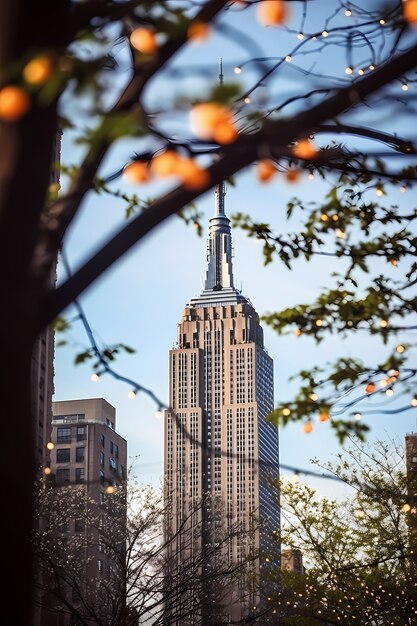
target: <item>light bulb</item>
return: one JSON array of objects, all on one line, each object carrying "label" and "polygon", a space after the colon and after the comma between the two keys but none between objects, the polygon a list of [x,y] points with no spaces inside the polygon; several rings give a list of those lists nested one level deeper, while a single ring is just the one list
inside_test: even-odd
[{"label": "light bulb", "polygon": [[304,38],[304,34],[300,32],[300,33],[297,34],[297,39],[299,40],[303,40]]},{"label": "light bulb", "polygon": [[287,55],[285,58],[286,63],[287,62],[291,62],[292,60],[292,59],[291,55]]},{"label": "light bulb", "polygon": [[376,195],[380,197],[384,195],[384,193],[383,189],[378,187],[376,190]]},{"label": "light bulb", "polygon": [[388,325],[388,321],[384,319],[381,319],[379,323],[379,324],[381,328],[386,328]]},{"label": "light bulb", "polygon": [[319,319],[318,318],[315,322],[315,324],[317,327],[321,327],[323,324],[323,320]]},{"label": "light bulb", "polygon": [[287,408],[284,408],[282,412],[284,416],[289,416],[291,414],[291,410],[290,409],[286,407]]},{"label": "light bulb", "polygon": [[163,414],[161,410],[159,410],[155,412],[155,418],[158,419],[162,418]]},{"label": "light bulb", "polygon": [[350,9],[346,9],[345,12],[345,16],[349,17],[350,16],[352,15],[352,11]]},{"label": "light bulb", "polygon": [[342,229],[339,228],[335,231],[337,239],[338,238],[342,238],[342,239],[346,238],[346,234],[345,233]]},{"label": "light bulb", "polygon": [[415,396],[414,396],[411,401],[411,406],[416,407],[417,405],[417,397]]},{"label": "light bulb", "polygon": [[387,389],[385,393],[386,393],[387,396],[392,396],[394,394],[394,390],[392,388],[388,388],[390,389]]},{"label": "light bulb", "polygon": [[136,395],[136,392],[134,390],[130,390],[132,391],[129,391],[127,395],[129,399],[135,399]]},{"label": "light bulb", "polygon": [[402,506],[402,510],[405,512],[409,512],[411,510],[411,506],[407,503],[406,503]]},{"label": "light bulb", "polygon": [[46,475],[50,475],[52,473],[52,469],[49,467],[44,467],[43,469],[43,473]]},{"label": "light bulb", "polygon": [[358,73],[359,75],[363,75],[365,73],[363,69],[361,67],[359,70],[358,68]]},{"label": "light bulb", "polygon": [[353,71],[352,67],[348,66],[347,68],[346,66],[345,73],[349,75],[353,73]]},{"label": "light bulb", "polygon": [[106,487],[105,491],[107,494],[111,494],[115,493],[116,490],[114,486],[112,485],[110,485]]},{"label": "light bulb", "polygon": [[49,450],[53,450],[55,446],[53,442],[49,442],[46,444],[46,448]]},{"label": "light bulb", "polygon": [[375,67],[372,63],[369,67],[369,70],[373,71],[375,68]]},{"label": "light bulb", "polygon": [[405,350],[405,346],[401,344],[399,344],[398,346],[397,344],[396,351],[399,353],[403,353]]},{"label": "light bulb", "polygon": [[91,376],[91,380],[94,382],[98,382],[100,378],[100,377],[97,373],[93,373]]},{"label": "light bulb", "polygon": [[314,178],[315,178],[313,173],[309,173],[308,178],[310,180],[314,180]]},{"label": "light bulb", "polygon": [[406,188],[407,189],[405,185],[402,185],[400,188],[400,192],[402,193],[406,192]]},{"label": "light bulb", "polygon": [[355,420],[359,421],[360,419],[361,421],[362,416],[363,415],[359,412],[356,412],[354,415]]},{"label": "light bulb", "polygon": [[313,393],[309,395],[309,398],[313,401],[317,401],[318,397],[319,396],[315,393]]},{"label": "light bulb", "polygon": [[320,219],[325,222],[328,221],[329,218],[328,217],[326,214],[321,214]]},{"label": "light bulb", "polygon": [[379,22],[381,25],[385,25],[385,23],[386,23],[384,19],[380,19]]},{"label": "light bulb", "polygon": [[325,31],[325,29],[322,33],[322,37],[326,38],[327,36],[328,38],[328,33],[329,35],[328,31]]},{"label": "light bulb", "polygon": [[409,87],[407,83],[404,83],[401,88],[404,91],[408,91],[409,89]]},{"label": "light bulb", "polygon": [[236,74],[240,74],[242,72],[242,68],[238,66],[237,65],[234,69],[234,73]]},{"label": "light bulb", "polygon": [[249,104],[251,101],[252,100],[248,97],[246,97],[245,96],[244,101],[245,104]]}]

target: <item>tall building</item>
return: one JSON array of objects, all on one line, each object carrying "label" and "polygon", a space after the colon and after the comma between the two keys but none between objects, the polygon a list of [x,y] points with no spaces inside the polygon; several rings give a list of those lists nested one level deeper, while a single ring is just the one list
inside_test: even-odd
[{"label": "tall building", "polygon": [[[210,220],[207,250],[207,268],[204,289],[198,297],[192,298],[184,310],[178,329],[177,345],[169,354],[169,408],[165,413],[164,471],[165,475],[165,494],[173,509],[168,525],[168,535],[173,537],[196,528],[196,538],[190,551],[211,549],[213,545],[222,545],[222,558],[233,568],[256,555],[250,576],[246,572],[233,591],[227,610],[235,620],[262,604],[263,595],[253,583],[259,576],[264,558],[281,565],[277,537],[280,525],[280,516],[277,492],[269,479],[278,477],[279,457],[277,428],[265,419],[274,406],[273,389],[273,362],[264,345],[263,332],[258,315],[249,299],[235,287],[232,264],[233,251],[230,222],[224,211],[225,185],[221,184],[216,188],[215,213]],[[208,494],[211,502],[202,510],[202,522],[196,515],[189,517],[195,502]],[[179,568],[189,556],[177,543],[177,558],[171,548],[171,556]],[[216,623],[214,615],[211,622],[203,612],[202,618],[191,619],[184,623]]]},{"label": "tall building", "polygon": [[408,520],[410,532],[410,539],[416,549],[417,545],[417,515],[415,514],[417,510],[417,433],[408,433],[405,438],[405,452],[408,496],[408,502],[414,514],[410,516]]},{"label": "tall building", "polygon": [[102,398],[53,402],[51,469],[50,488],[45,490],[47,527],[41,536],[41,565],[44,569],[45,593],[42,598],[42,626],[70,626],[99,619],[100,623],[123,623],[124,599],[124,564],[126,517],[126,493],[124,487],[126,476],[127,442],[116,430],[116,412],[114,407]]}]

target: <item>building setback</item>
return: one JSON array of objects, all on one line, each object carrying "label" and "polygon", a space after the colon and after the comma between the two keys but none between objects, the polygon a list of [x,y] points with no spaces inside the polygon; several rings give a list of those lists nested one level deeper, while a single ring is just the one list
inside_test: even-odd
[{"label": "building setback", "polygon": [[[102,623],[113,623],[114,611],[123,611],[123,591],[125,582],[119,558],[123,560],[126,518],[126,496],[124,488],[127,458],[127,442],[116,430],[116,412],[114,407],[101,397],[92,399],[58,401],[52,403],[53,413],[51,441],[54,445],[51,454],[51,499],[49,523],[53,533],[47,538],[52,542],[52,553],[56,559],[55,570],[60,578],[58,595],[56,580],[50,579],[47,584],[53,593],[44,597],[43,624],[64,626],[81,623],[93,619],[95,613]],[[68,566],[62,567],[62,558],[67,560]],[[117,597],[119,604],[116,608],[113,595]],[[78,610],[80,619],[75,618]]]},{"label": "building setback", "polygon": [[[171,502],[172,512],[168,525],[168,532],[172,538],[190,514],[195,502],[208,493],[212,502],[202,511],[206,518],[200,521],[197,514],[187,525],[199,528],[200,551],[222,543],[222,558],[232,567],[245,562],[253,553],[258,555],[252,565],[252,573],[259,574],[265,555],[281,566],[277,538],[280,525],[279,503],[276,489],[270,485],[270,477],[278,478],[279,457],[277,428],[264,419],[274,406],[273,389],[273,362],[266,350],[258,315],[251,302],[234,286],[230,221],[224,211],[225,186],[221,184],[216,189],[215,215],[210,219],[207,253],[207,269],[204,290],[185,307],[178,329],[177,346],[169,352],[169,408],[165,413],[164,471],[166,499]],[[250,587],[246,573],[233,592],[229,607],[224,608],[237,620],[262,603],[262,593]],[[216,617],[211,621],[204,615],[183,623],[215,623]],[[179,569],[187,554],[178,547],[177,565]],[[170,553],[175,562],[174,546]]]}]

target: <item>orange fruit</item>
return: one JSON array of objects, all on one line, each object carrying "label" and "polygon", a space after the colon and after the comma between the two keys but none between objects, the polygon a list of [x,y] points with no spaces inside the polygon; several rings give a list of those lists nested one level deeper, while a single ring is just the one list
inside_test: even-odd
[{"label": "orange fruit", "polygon": [[313,429],[313,426],[312,422],[306,422],[303,426],[303,432],[307,434],[311,433]]},{"label": "orange fruit", "polygon": [[208,170],[197,165],[193,159],[184,158],[178,161],[178,174],[185,189],[193,191],[198,191],[208,186],[210,182],[210,175]]},{"label": "orange fruit", "polygon": [[258,163],[257,168],[257,177],[260,182],[268,182],[277,172],[275,165],[271,160],[267,159],[263,159]]},{"label": "orange fruit", "polygon": [[324,410],[320,412],[318,416],[318,420],[321,422],[325,422],[329,420],[330,418],[328,411]]},{"label": "orange fruit", "polygon": [[143,183],[148,181],[150,177],[150,173],[148,163],[143,161],[135,161],[125,166],[123,173],[123,179],[130,183],[134,184]]},{"label": "orange fruit", "polygon": [[230,127],[234,128],[232,122],[232,114],[230,110],[221,104],[214,102],[208,102],[206,103],[198,104],[193,107],[190,113],[190,126],[195,135],[201,139],[213,140],[216,135],[226,143],[234,139],[232,130]]},{"label": "orange fruit", "polygon": [[35,85],[41,85],[47,82],[52,75],[54,68],[54,64],[52,58],[47,55],[42,55],[34,58],[25,65],[22,72],[25,80],[28,84]]},{"label": "orange fruit", "polygon": [[299,170],[293,169],[291,169],[286,172],[286,180],[291,183],[292,183],[296,182],[299,178],[300,174]]},{"label": "orange fruit", "polygon": [[133,48],[134,48],[140,52],[151,55],[157,50],[158,46],[156,38],[155,33],[152,29],[147,28],[139,27],[132,32],[130,36],[130,42]]},{"label": "orange fruit", "polygon": [[196,21],[191,23],[188,28],[187,33],[188,39],[192,41],[199,42],[203,41],[209,37],[210,33],[210,26],[205,22],[200,21]]},{"label": "orange fruit", "polygon": [[264,26],[273,26],[281,24],[288,18],[288,10],[285,2],[281,0],[264,0],[258,5],[257,14],[257,18],[260,24]]},{"label": "orange fruit", "polygon": [[27,113],[31,104],[29,96],[22,88],[13,85],[9,85],[0,89],[0,119],[7,122],[17,121]]},{"label": "orange fruit", "polygon": [[410,24],[417,25],[417,0],[403,0],[403,14],[404,20],[410,23]]},{"label": "orange fruit", "polygon": [[150,165],[152,173],[158,176],[167,177],[176,174],[178,167],[179,157],[174,150],[167,150],[153,157]]},{"label": "orange fruit", "polygon": [[222,144],[227,144],[231,143],[236,140],[238,136],[238,132],[234,125],[230,122],[224,122],[217,125],[216,126],[213,132],[213,138],[217,143]]},{"label": "orange fruit", "polygon": [[375,384],[373,382],[369,382],[366,386],[365,388],[365,392],[367,393],[371,393],[375,391]]},{"label": "orange fruit", "polygon": [[313,144],[309,139],[303,139],[299,141],[293,146],[292,151],[295,156],[301,159],[314,159],[317,155],[318,151]]}]

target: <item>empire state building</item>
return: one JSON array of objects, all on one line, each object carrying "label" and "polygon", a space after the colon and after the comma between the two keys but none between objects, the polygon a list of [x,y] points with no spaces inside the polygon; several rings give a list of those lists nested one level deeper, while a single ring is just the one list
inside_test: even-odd
[{"label": "empire state building", "polygon": [[[225,542],[225,558],[230,565],[242,563],[256,553],[255,573],[259,575],[263,558],[277,550],[277,542],[271,539],[279,532],[280,516],[276,490],[271,484],[271,478],[278,478],[279,453],[277,428],[265,419],[274,406],[273,389],[273,363],[264,346],[263,332],[258,315],[251,302],[234,285],[232,261],[233,252],[230,222],[224,211],[225,186],[221,184],[216,187],[215,213],[210,222],[207,249],[207,269],[203,291],[199,296],[191,299],[184,310],[178,327],[177,346],[169,352],[169,408],[165,413],[164,471],[166,496],[172,504],[172,513],[168,522],[168,533],[173,536],[181,530],[194,503],[208,494],[215,505],[210,505],[207,515],[211,533],[199,532],[200,548],[204,549],[204,542],[213,543],[217,532],[228,538]],[[245,595],[247,605],[259,604],[262,598],[259,592]],[[179,562],[187,556],[180,549],[177,556]]]}]

